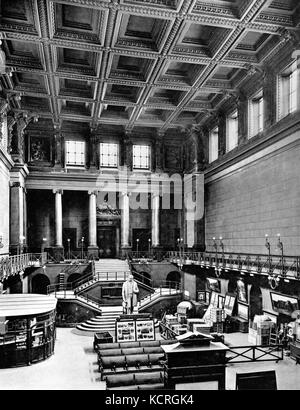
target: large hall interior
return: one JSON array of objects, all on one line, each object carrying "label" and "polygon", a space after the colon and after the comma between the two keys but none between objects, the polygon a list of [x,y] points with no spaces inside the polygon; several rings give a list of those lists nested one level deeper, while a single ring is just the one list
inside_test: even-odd
[{"label": "large hall interior", "polygon": [[300,4],[298,0],[1,0],[0,5],[0,389],[188,390],[300,389],[300,87]]}]

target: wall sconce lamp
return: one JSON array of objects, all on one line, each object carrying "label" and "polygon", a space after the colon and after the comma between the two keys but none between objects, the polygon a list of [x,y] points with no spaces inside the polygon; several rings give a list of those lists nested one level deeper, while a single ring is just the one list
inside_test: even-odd
[{"label": "wall sconce lamp", "polygon": [[215,249],[217,253],[217,245],[216,238],[215,237],[211,238],[213,239],[213,246]]},{"label": "wall sconce lamp", "polygon": [[266,234],[265,237],[266,238],[265,245],[268,250],[269,254],[270,252],[270,243],[268,238],[268,234]]},{"label": "wall sconce lamp", "polygon": [[220,268],[215,268],[215,273],[218,278],[219,278],[222,272],[222,269]]},{"label": "wall sconce lamp", "polygon": [[224,247],[223,238],[221,237],[219,238],[220,244],[220,246],[222,250],[222,253],[224,253]]},{"label": "wall sconce lamp", "polygon": [[271,288],[272,289],[274,290],[275,289],[278,287],[280,280],[279,276],[275,275],[269,275],[268,277],[268,281]]},{"label": "wall sconce lamp", "polygon": [[277,236],[278,240],[277,244],[277,248],[283,253],[283,242],[281,240],[280,233],[278,233]]}]

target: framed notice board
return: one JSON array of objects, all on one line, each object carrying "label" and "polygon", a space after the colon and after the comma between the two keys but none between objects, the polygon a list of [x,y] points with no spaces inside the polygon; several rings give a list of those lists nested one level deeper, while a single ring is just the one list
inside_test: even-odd
[{"label": "framed notice board", "polygon": [[152,320],[139,320],[135,322],[136,326],[136,340],[139,341],[147,340],[152,341],[150,340],[155,340],[155,334],[154,321]]},{"label": "framed notice board", "polygon": [[132,341],[136,341],[136,335],[135,322],[136,321],[133,320],[129,321],[117,321],[116,324],[116,342]]}]

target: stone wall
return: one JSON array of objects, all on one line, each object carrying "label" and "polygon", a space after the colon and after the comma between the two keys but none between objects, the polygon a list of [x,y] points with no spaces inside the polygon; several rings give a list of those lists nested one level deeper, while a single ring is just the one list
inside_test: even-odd
[{"label": "stone wall", "polygon": [[272,253],[278,254],[276,234],[280,233],[284,248],[284,254],[295,255],[299,254],[300,240],[300,180],[299,176],[300,170],[300,132],[297,143],[291,144],[260,158],[254,156],[246,161],[240,161],[225,172],[214,175],[206,185],[206,199],[205,203],[206,221],[206,244],[208,250],[212,250],[212,238],[222,236],[226,252],[233,252],[266,253],[265,242],[265,234],[269,234]]}]

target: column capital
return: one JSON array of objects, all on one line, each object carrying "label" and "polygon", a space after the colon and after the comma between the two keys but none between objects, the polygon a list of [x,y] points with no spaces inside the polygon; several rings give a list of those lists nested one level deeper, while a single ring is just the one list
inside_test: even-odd
[{"label": "column capital", "polygon": [[131,192],[120,192],[120,196],[123,197],[127,196],[127,197],[131,196]]},{"label": "column capital", "polygon": [[154,198],[152,199],[159,197],[160,197],[160,193],[158,192],[152,192],[151,194],[151,198]]},{"label": "column capital", "polygon": [[99,192],[98,190],[89,190],[88,193],[88,195],[96,195],[97,196]]},{"label": "column capital", "polygon": [[63,194],[63,190],[61,189],[54,189],[52,190],[54,194],[61,194],[62,195]]}]

